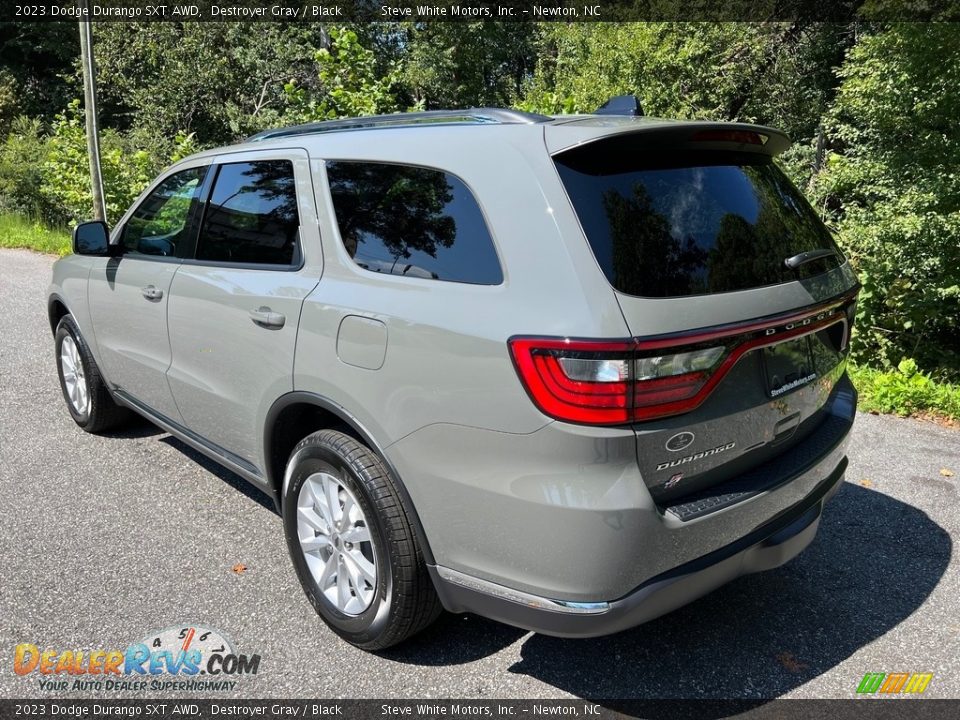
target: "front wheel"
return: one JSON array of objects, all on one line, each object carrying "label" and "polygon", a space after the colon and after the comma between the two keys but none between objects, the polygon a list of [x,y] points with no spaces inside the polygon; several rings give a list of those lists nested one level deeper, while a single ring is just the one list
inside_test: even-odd
[{"label": "front wheel", "polygon": [[115,403],[90,351],[71,315],[66,315],[60,321],[55,332],[55,344],[57,367],[62,392],[71,416],[79,427],[88,432],[95,433],[117,426],[130,417],[130,412]]},{"label": "front wheel", "polygon": [[401,642],[429,625],[442,611],[427,571],[423,555],[391,472],[376,454],[347,434],[325,429],[308,436],[295,447],[287,466],[287,484],[283,501],[284,531],[293,563],[308,599],[328,626],[348,642],[367,650],[380,650]]}]

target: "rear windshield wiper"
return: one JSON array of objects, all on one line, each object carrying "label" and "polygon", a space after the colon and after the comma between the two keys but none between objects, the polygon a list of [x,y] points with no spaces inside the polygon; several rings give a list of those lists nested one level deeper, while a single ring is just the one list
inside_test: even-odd
[{"label": "rear windshield wiper", "polygon": [[788,269],[794,270],[807,263],[817,260],[829,257],[837,257],[836,251],[829,249],[817,249],[809,251],[803,252],[785,259],[784,263]]}]

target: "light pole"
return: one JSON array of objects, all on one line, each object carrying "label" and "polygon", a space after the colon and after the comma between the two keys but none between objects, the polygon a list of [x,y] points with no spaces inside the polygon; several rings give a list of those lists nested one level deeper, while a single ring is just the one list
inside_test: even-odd
[{"label": "light pole", "polygon": [[79,21],[82,68],[84,84],[84,93],[86,136],[91,180],[91,188],[93,200],[93,215],[95,220],[106,221],[106,215],[100,161],[96,97],[96,81],[92,37],[92,21],[90,17],[88,0],[78,0],[82,15]]}]

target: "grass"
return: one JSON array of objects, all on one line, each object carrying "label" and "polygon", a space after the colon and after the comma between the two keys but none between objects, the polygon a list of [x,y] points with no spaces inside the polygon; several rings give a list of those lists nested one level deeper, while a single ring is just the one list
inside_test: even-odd
[{"label": "grass", "polygon": [[863,411],[876,413],[895,414],[902,416],[917,416],[943,421],[951,425],[960,422],[960,385],[935,381],[926,373],[920,371],[914,360],[903,360],[895,370],[884,371],[862,366],[850,366],[849,371],[851,378],[859,393],[858,408]]},{"label": "grass", "polygon": [[0,248],[24,248],[40,252],[62,256],[71,252],[71,236],[69,232],[63,229],[50,228],[39,222],[33,221],[14,214],[0,213]]}]

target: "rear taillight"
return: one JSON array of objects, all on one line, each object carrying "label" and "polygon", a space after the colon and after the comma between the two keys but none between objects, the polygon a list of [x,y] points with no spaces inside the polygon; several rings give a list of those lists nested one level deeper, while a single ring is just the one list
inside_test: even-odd
[{"label": "rear taillight", "polygon": [[619,425],[689,412],[702,404],[726,374],[746,352],[827,328],[836,328],[840,339],[837,350],[844,353],[858,287],[831,301],[803,311],[669,335],[613,341],[530,337],[514,337],[509,340],[510,352],[523,385],[538,408],[551,417],[573,423],[601,425]]},{"label": "rear taillight", "polygon": [[510,349],[519,374],[534,403],[545,413],[558,419],[576,423],[616,425],[684,411],[683,404],[696,396],[704,387],[726,353],[724,345],[672,353],[659,351],[655,354],[643,353],[636,342],[611,343],[607,342],[529,338],[515,338],[510,341]]},{"label": "rear taillight", "polygon": [[522,382],[536,405],[547,415],[570,422],[592,424],[622,424],[631,421],[629,391],[632,381],[633,342],[617,343],[552,339],[514,338],[509,341],[511,352]]}]

